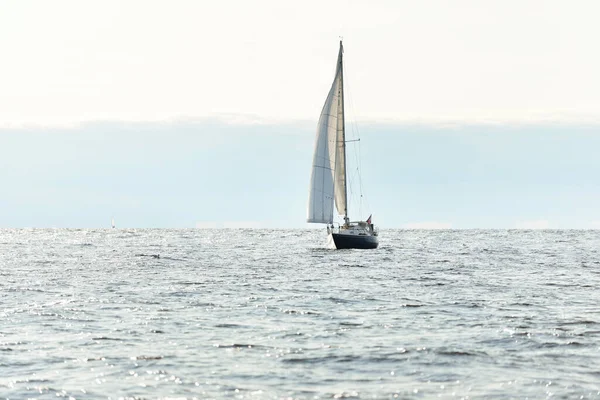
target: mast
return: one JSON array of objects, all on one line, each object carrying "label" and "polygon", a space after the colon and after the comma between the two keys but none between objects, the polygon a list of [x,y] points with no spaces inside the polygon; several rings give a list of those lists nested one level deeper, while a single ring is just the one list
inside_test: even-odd
[{"label": "mast", "polygon": [[341,143],[342,149],[344,156],[343,166],[344,170],[344,220],[346,225],[350,224],[349,223],[348,211],[347,190],[347,182],[346,159],[346,152],[345,129],[345,123],[344,100],[344,89],[343,66],[343,47],[342,40],[340,40],[340,66],[339,64],[340,72],[340,96],[342,120]]}]

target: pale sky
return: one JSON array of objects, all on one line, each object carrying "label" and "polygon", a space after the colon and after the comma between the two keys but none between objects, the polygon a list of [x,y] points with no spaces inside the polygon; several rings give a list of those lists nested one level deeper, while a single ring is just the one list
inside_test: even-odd
[{"label": "pale sky", "polygon": [[346,83],[350,97],[348,101],[354,119],[368,121],[543,121],[600,122],[600,52],[596,51],[600,30],[600,1],[522,0],[336,1],[308,0],[297,2],[274,0],[236,1],[63,0],[43,1],[24,0],[14,1],[0,0],[0,126],[59,124],[90,120],[159,120],[220,115],[282,121],[316,119],[333,76],[339,36],[343,36],[346,53]]}]

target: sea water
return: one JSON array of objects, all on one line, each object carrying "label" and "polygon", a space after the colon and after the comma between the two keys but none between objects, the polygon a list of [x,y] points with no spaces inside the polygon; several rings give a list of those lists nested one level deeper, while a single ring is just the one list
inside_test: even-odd
[{"label": "sea water", "polygon": [[0,230],[0,399],[228,398],[241,399],[414,398],[600,398],[600,231],[381,230],[378,250],[332,250],[326,247],[326,230],[266,230],[232,229],[199,230],[59,229]]}]

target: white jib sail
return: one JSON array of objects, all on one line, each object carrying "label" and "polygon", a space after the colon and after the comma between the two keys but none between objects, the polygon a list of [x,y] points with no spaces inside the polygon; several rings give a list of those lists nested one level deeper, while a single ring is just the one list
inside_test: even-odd
[{"label": "white jib sail", "polygon": [[[338,180],[336,170],[337,165],[336,160],[339,155],[339,126],[341,117],[341,125],[343,131],[343,114],[341,97],[342,93],[342,47],[340,47],[335,77],[321,113],[317,129],[309,194],[307,222],[316,223],[333,223],[333,202],[338,196],[334,181]],[[343,198],[345,202],[345,186]]]}]

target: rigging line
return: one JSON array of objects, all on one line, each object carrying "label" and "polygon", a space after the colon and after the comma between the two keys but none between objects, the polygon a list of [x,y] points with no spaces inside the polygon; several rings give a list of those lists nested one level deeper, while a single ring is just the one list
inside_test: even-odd
[{"label": "rigging line", "polygon": [[[358,141],[358,151],[354,151],[355,161],[357,166],[357,170],[359,191],[360,196],[359,199],[359,212],[362,212],[362,206],[363,200],[366,204],[367,208],[369,208],[368,199],[367,201],[366,194],[363,196],[364,190],[361,171],[362,171],[362,158],[360,140],[360,136],[358,128],[358,124],[355,119],[354,124],[351,124],[353,136],[357,138],[356,141]],[[351,95],[350,85],[348,81],[345,82],[347,96],[350,104],[350,108],[353,116],[356,115],[355,110],[353,99]],[[348,71],[344,58],[343,63],[344,63],[343,67],[346,72],[346,75],[348,75]]]},{"label": "rigging line", "polygon": [[[358,196],[355,195],[355,190],[353,190],[354,197],[353,198],[353,206],[359,211],[359,215],[362,215],[362,204],[360,195],[360,191]],[[355,169],[353,172],[352,170],[353,184],[353,188],[357,189],[356,188],[356,186],[354,183],[356,182],[357,172]]]}]

